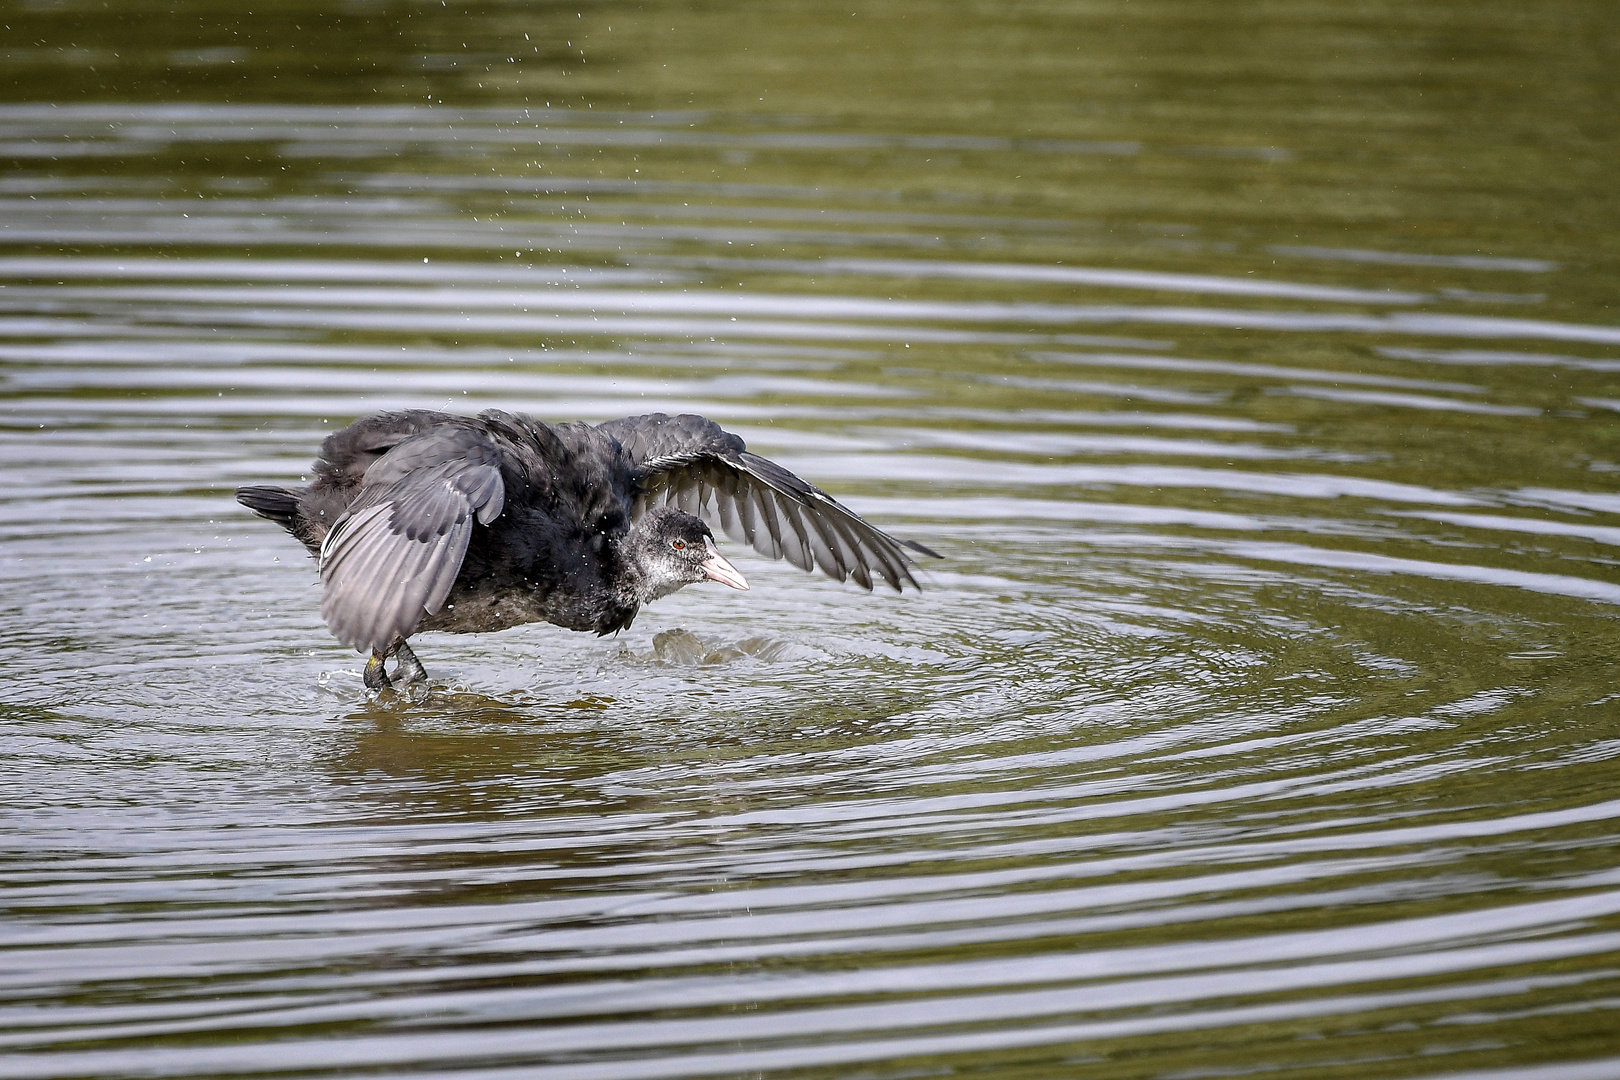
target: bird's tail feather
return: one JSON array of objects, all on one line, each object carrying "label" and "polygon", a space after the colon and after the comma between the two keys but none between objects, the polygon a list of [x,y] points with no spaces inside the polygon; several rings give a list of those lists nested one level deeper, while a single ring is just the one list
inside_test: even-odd
[{"label": "bird's tail feather", "polygon": [[290,528],[298,512],[299,493],[285,488],[270,486],[246,486],[237,489],[235,495],[237,501],[262,516]]}]

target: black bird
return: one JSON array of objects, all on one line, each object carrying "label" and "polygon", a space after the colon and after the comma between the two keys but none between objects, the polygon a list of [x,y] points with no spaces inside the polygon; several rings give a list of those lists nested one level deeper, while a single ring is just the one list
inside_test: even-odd
[{"label": "black bird", "polygon": [[877,577],[896,590],[918,585],[906,550],[940,558],[924,545],[891,537],[783,467],[747,451],[743,440],[701,416],[650,414],[593,425],[577,422],[550,424],[492,409],[474,418],[414,409],[368,417],[324,439],[309,487],[246,486],[236,490],[238,502],[285,527],[319,560],[323,617],[335,637],[369,656],[364,681],[373,689],[391,685],[384,661],[397,657],[395,677],[417,682],[427,674],[405,641],[417,631],[488,632],[537,621],[602,635],[628,627],[642,605],[706,578],[746,591],[744,576],[716,551],[706,516],[761,553],[871,589]]}]

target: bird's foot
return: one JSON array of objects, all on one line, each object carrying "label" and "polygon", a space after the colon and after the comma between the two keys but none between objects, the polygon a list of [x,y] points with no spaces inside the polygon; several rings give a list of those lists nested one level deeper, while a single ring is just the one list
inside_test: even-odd
[{"label": "bird's foot", "polygon": [[[395,679],[409,684],[426,683],[428,677],[425,668],[407,644],[402,641],[387,652],[374,650],[364,669],[364,682],[367,688],[373,690],[393,688]],[[384,665],[389,656],[393,656],[397,662],[391,678]]]},{"label": "bird's foot", "polygon": [[425,682],[428,677],[426,670],[406,642],[400,642],[394,651],[398,662],[395,672],[395,677],[403,679],[407,683]]},{"label": "bird's foot", "polygon": [[393,686],[384,666],[385,655],[375,650],[366,664],[363,675],[365,687],[372,690],[381,690]]}]

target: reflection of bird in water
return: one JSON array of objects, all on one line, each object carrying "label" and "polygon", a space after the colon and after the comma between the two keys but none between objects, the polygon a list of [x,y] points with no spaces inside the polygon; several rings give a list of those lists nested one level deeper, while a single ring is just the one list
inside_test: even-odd
[{"label": "reflection of bird in water", "polygon": [[364,418],[323,441],[312,485],[298,489],[254,485],[237,489],[237,501],[286,528],[319,558],[323,617],[337,639],[371,655],[364,674],[368,688],[391,685],[383,662],[397,656],[396,675],[416,682],[427,675],[405,641],[416,631],[489,632],[539,620],[603,635],[629,626],[642,605],[704,579],[747,590],[743,575],[716,551],[704,514],[762,553],[871,589],[876,578],[895,588],[918,587],[906,549],[938,558],[928,547],[892,538],[778,464],[747,452],[743,440],[700,416],[652,414],[602,423],[549,424],[492,409],[474,418],[417,410]]}]

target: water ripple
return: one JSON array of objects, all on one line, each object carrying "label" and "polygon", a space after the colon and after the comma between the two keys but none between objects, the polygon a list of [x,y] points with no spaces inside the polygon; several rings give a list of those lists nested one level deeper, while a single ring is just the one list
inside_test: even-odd
[{"label": "water ripple", "polygon": [[[20,166],[0,181],[0,584],[8,843],[0,854],[0,1078],[86,1075],[646,1078],[723,1075],[1457,1075],[1569,1080],[1612,1075],[1620,924],[1613,678],[1620,582],[1609,319],[1594,259],[1502,220],[1500,244],[1422,251],[1413,236],[1456,236],[1454,226],[1382,233],[1335,185],[1331,211],[1272,211],[1339,156],[1148,124],[1139,140],[1033,109],[1027,129],[891,130],[713,110],[0,103],[0,152]],[[294,542],[232,502],[232,487],[304,477],[322,437],[358,414],[400,407],[528,410],[549,421],[699,410],[887,529],[937,548],[920,593],[869,595],[738,552],[754,588],[745,598],[694,587],[657,604],[612,640],[542,628],[413,639],[434,679],[421,693],[376,696],[320,623],[316,568]],[[1554,319],[1492,315],[1502,273],[1536,274]],[[459,62],[516,34],[502,34],[420,42],[424,63]],[[1214,191],[1262,191],[1239,221],[1205,209]],[[1580,342],[1589,356],[1527,351],[1524,342]],[[1130,188],[1128,213],[1098,193]]]}]

